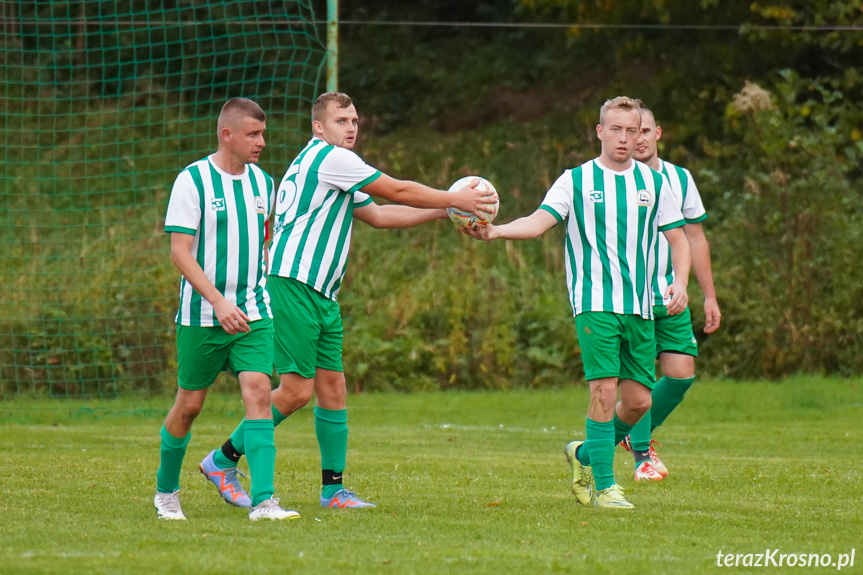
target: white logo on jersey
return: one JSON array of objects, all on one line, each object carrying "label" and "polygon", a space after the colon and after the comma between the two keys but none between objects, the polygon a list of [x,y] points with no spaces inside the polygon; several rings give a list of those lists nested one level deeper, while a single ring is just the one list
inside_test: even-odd
[{"label": "white logo on jersey", "polygon": [[653,203],[653,196],[649,191],[645,190],[638,190],[637,195],[637,206],[650,207]]},{"label": "white logo on jersey", "polygon": [[265,204],[263,198],[259,197],[255,197],[256,212],[259,214],[265,214]]},{"label": "white logo on jersey", "polygon": [[280,216],[290,209],[298,197],[298,192],[296,184],[294,180],[296,173],[283,181],[279,189],[276,207],[276,215]]},{"label": "white logo on jersey", "polygon": [[604,192],[600,190],[595,190],[590,192],[589,193],[589,198],[592,203],[604,203]]},{"label": "white logo on jersey", "polygon": [[213,211],[226,211],[225,201],[223,198],[213,198],[211,206]]}]

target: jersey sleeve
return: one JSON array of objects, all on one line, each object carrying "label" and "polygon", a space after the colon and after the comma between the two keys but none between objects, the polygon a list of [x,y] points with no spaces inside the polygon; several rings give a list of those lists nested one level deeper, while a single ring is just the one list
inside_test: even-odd
[{"label": "jersey sleeve", "polygon": [[666,176],[661,175],[661,187],[659,195],[659,206],[657,219],[659,230],[664,231],[678,227],[683,226],[685,223],[681,210],[679,207],[681,203],[680,199],[674,192]]},{"label": "jersey sleeve", "polygon": [[320,181],[351,194],[380,177],[381,172],[365,163],[357,154],[345,148],[335,147],[323,160],[318,169],[318,176]]},{"label": "jersey sleeve", "polygon": [[706,219],[707,215],[698,190],[689,170],[684,170],[687,180],[687,193],[683,201],[682,212],[685,219],[686,223],[698,223]]},{"label": "jersey sleeve", "polygon": [[370,195],[365,193],[361,191],[356,191],[353,195],[353,205],[354,209],[366,206],[374,202]]},{"label": "jersey sleeve", "polygon": [[572,178],[568,169],[554,183],[547,192],[539,208],[548,212],[554,216],[558,223],[562,222],[569,214],[573,206],[573,193]]},{"label": "jersey sleeve", "polygon": [[178,175],[173,185],[169,201],[165,222],[165,233],[176,232],[195,235],[200,227],[201,215],[201,200],[200,193],[188,169]]}]

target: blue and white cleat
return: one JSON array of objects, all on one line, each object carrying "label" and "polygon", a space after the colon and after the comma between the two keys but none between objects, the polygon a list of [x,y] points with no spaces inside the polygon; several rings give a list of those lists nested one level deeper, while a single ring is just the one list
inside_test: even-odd
[{"label": "blue and white cleat", "polygon": [[343,488],[336,492],[332,497],[328,498],[321,497],[320,502],[321,506],[327,508],[337,508],[341,509],[350,508],[356,509],[369,508],[376,508],[376,505],[370,502],[364,501],[358,497],[354,492],[351,492]]},{"label": "blue and white cleat", "polygon": [[237,507],[248,508],[252,507],[250,498],[247,492],[242,487],[237,478],[238,471],[236,467],[226,469],[222,469],[217,466],[214,460],[215,449],[204,458],[199,467],[202,474],[215,485],[223,499],[229,504]]}]

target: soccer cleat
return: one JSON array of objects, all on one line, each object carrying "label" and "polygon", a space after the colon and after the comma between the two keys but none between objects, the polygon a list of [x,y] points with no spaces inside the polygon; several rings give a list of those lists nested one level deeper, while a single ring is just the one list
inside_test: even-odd
[{"label": "soccer cleat", "polygon": [[624,496],[623,488],[616,484],[614,484],[608,488],[601,490],[597,492],[595,506],[602,508],[632,509],[636,507],[626,500]]},{"label": "soccer cleat", "polygon": [[593,476],[592,469],[578,461],[576,454],[577,448],[585,442],[582,441],[573,441],[566,445],[564,452],[566,459],[572,470],[571,491],[581,505],[592,505],[595,500],[593,485]]},{"label": "soccer cleat", "polygon": [[332,497],[326,498],[321,495],[320,502],[321,506],[327,508],[338,508],[342,509],[347,508],[359,509],[364,508],[376,508],[375,504],[361,500],[355,493],[342,488],[335,493]]},{"label": "soccer cleat", "polygon": [[265,519],[274,520],[285,520],[296,519],[300,517],[298,512],[291,510],[285,510],[279,506],[279,499],[271,497],[263,501],[251,509],[249,515],[250,521],[256,521]]},{"label": "soccer cleat", "polygon": [[651,441],[648,452],[653,467],[659,475],[663,478],[667,477],[668,471],[666,467],[663,463],[658,457],[654,448],[654,444],[661,446],[662,445],[652,439]]},{"label": "soccer cleat", "polygon": [[[664,478],[668,476],[668,471],[666,467],[658,457],[654,448],[654,444],[661,446],[662,445],[652,439],[649,445],[648,452],[652,465],[656,472]],[[633,452],[630,436],[628,435],[618,444],[621,446],[628,452]]]},{"label": "soccer cleat", "polygon": [[179,489],[171,493],[164,493],[156,492],[154,500],[154,505],[157,510],[159,519],[172,520],[187,520],[180,506],[179,493]]},{"label": "soccer cleat", "polygon": [[204,458],[199,467],[201,473],[215,485],[221,496],[227,503],[238,507],[249,508],[252,506],[250,497],[240,484],[237,478],[238,471],[236,467],[226,469],[222,469],[217,466],[214,460],[215,449]]},{"label": "soccer cleat", "polygon": [[653,481],[660,481],[664,479],[662,475],[658,473],[656,469],[653,466],[651,460],[644,460],[635,468],[635,480],[636,482],[644,480]]}]

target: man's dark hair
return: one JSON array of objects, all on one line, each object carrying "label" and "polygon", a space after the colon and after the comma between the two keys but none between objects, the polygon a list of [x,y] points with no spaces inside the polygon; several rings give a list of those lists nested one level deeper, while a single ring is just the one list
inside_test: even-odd
[{"label": "man's dark hair", "polygon": [[241,117],[250,117],[256,120],[266,122],[266,115],[262,108],[257,103],[250,99],[239,97],[230,100],[225,103],[220,114],[220,118],[225,117],[229,115]]}]

